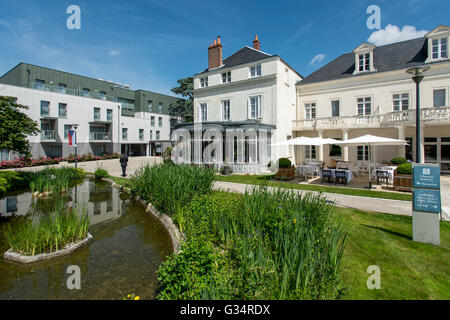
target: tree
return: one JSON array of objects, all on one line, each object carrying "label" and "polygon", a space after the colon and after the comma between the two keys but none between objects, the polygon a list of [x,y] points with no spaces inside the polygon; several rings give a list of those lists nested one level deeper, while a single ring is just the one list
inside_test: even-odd
[{"label": "tree", "polygon": [[171,91],[185,98],[188,97],[188,99],[179,98],[175,103],[170,106],[171,115],[182,116],[186,122],[193,122],[193,87],[194,89],[193,81],[193,77],[189,77],[184,79],[180,79],[176,82],[180,85],[171,89]]},{"label": "tree", "polygon": [[29,143],[27,139],[27,135],[37,135],[40,131],[37,123],[20,110],[22,109],[26,110],[30,107],[22,105],[16,103],[16,98],[10,97],[0,96],[0,150],[14,151],[27,158],[31,156]]}]

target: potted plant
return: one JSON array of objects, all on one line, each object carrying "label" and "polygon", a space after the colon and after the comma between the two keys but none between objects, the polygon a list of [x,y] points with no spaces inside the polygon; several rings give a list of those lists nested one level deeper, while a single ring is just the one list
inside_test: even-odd
[{"label": "potted plant", "polygon": [[233,171],[231,167],[232,166],[230,166],[226,164],[221,168],[221,174],[224,175],[230,175]]},{"label": "potted plant", "polygon": [[393,165],[399,165],[404,164],[409,162],[404,158],[400,157],[396,157],[398,158],[393,158],[390,163]]},{"label": "potted plant", "polygon": [[412,166],[409,162],[398,165],[398,166],[394,173],[394,190],[399,191],[407,191],[411,192],[412,190]]},{"label": "potted plant", "polygon": [[291,165],[291,161],[289,159],[285,158],[280,158],[278,161],[278,170],[276,174],[275,175],[275,179],[278,180],[291,180],[295,178],[295,167]]}]

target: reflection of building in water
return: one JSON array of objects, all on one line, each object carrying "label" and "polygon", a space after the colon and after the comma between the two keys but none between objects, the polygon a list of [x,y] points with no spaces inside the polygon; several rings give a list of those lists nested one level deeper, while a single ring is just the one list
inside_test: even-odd
[{"label": "reflection of building in water", "polygon": [[32,198],[29,192],[17,195],[8,196],[4,198],[0,199],[0,216],[7,217],[14,215],[25,215],[29,210],[32,203]]},{"label": "reflection of building in water", "polygon": [[121,214],[121,210],[119,192],[112,187],[111,185],[97,182],[93,180],[86,180],[84,183],[72,189],[72,203],[77,203],[81,205],[85,205],[91,219],[91,225],[93,225],[101,222],[118,218]]},{"label": "reflection of building in water", "polygon": [[120,203],[119,192],[107,183],[100,183],[93,180],[87,180],[75,187],[67,194],[58,199],[54,197],[42,199],[37,199],[33,198],[30,192],[28,192],[17,195],[8,196],[0,200],[0,216],[7,217],[15,215],[25,215],[31,211],[48,213],[54,210],[57,205],[57,202],[63,200],[71,207],[75,203],[82,207],[85,206],[91,218],[91,225],[118,218],[122,212]]}]

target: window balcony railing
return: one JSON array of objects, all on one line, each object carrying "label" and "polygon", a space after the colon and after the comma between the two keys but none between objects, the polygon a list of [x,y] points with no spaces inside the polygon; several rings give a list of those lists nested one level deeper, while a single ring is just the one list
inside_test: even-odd
[{"label": "window balcony railing", "polygon": [[100,121],[101,118],[100,113],[94,113],[94,121]]},{"label": "window balcony railing", "polygon": [[50,108],[48,107],[41,107],[41,117],[48,117],[50,114]]},{"label": "window balcony railing", "polygon": [[[397,111],[384,114],[348,116],[310,119],[296,120],[293,121],[293,130],[316,130],[339,129],[372,128],[389,127],[406,124],[415,124],[416,118],[416,112],[415,108],[410,110]],[[445,107],[421,108],[422,119],[423,123],[432,122],[450,121],[450,106]]]},{"label": "window balcony railing", "polygon": [[42,130],[41,133],[41,141],[52,141],[56,140],[56,131],[54,130]]},{"label": "window balcony railing", "polygon": [[142,141],[144,140],[144,134],[139,134],[139,140]]},{"label": "window balcony railing", "polygon": [[128,139],[128,134],[126,133],[122,133],[122,139],[123,141],[127,141]]},{"label": "window balcony railing", "polygon": [[111,141],[111,134],[108,132],[90,132],[90,141]]},{"label": "window balcony railing", "polygon": [[[119,102],[117,98],[118,97],[102,94],[104,93],[89,92],[85,91],[76,89],[68,88],[63,89],[58,86],[39,83],[35,82],[31,82],[29,86],[31,88],[43,91],[59,93],[71,95],[96,99],[114,102]],[[134,103],[133,108],[134,110]]]}]

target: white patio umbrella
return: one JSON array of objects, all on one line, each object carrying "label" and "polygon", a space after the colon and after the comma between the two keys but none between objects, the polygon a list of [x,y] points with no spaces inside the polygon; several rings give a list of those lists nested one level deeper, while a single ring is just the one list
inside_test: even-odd
[{"label": "white patio umbrella", "polygon": [[287,146],[291,145],[304,146],[318,146],[330,144],[337,144],[342,141],[328,138],[312,137],[314,138],[306,137],[302,137],[304,136],[277,143],[272,144],[272,145],[277,146]]},{"label": "white patio umbrella", "polygon": [[393,146],[406,145],[407,141],[376,136],[370,135],[366,135],[355,138],[343,141],[339,141],[335,144],[346,146],[359,146],[364,145],[368,146],[369,150],[369,190],[372,186],[371,167],[370,168],[371,161],[371,147],[376,146]]}]

